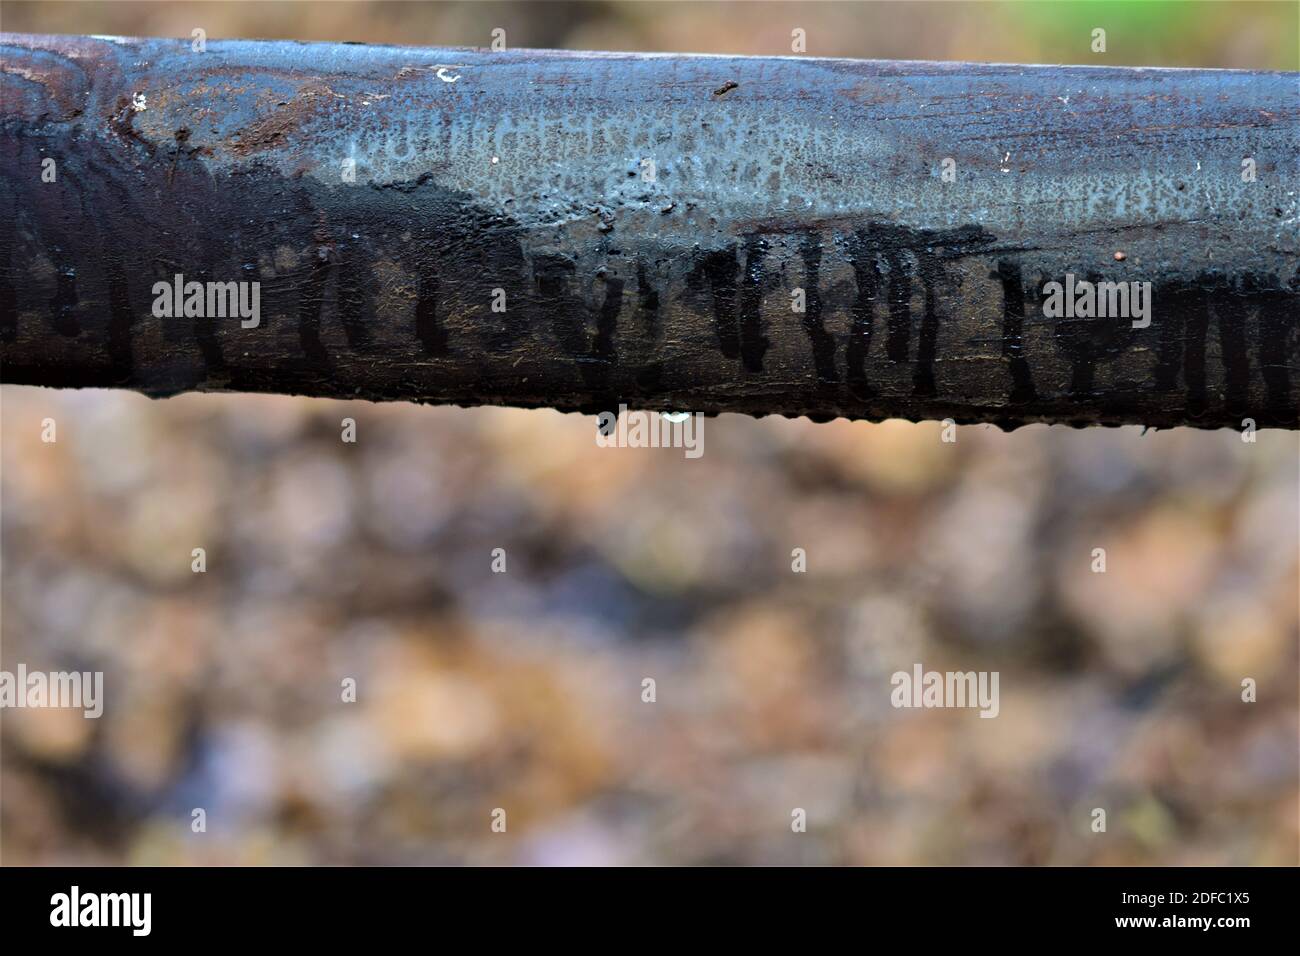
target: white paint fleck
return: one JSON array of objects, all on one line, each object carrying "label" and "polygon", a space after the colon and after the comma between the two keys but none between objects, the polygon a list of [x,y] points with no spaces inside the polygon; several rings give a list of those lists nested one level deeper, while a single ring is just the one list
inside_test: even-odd
[{"label": "white paint fleck", "polygon": [[145,94],[140,92],[133,93],[132,104],[133,111],[139,112],[144,111],[147,107],[147,99]]},{"label": "white paint fleck", "polygon": [[439,67],[436,72],[437,77],[444,82],[449,83],[454,83],[460,78],[460,74],[449,74],[446,67]]}]

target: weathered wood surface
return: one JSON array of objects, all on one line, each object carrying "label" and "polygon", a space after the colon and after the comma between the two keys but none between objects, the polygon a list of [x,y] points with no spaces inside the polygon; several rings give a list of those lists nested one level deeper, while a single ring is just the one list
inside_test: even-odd
[{"label": "weathered wood surface", "polygon": [[[195,53],[187,41],[2,35],[0,49],[0,379],[21,384],[130,387],[159,397],[186,390],[237,390],[597,411],[618,406],[793,415],[1119,424],[1296,427],[1300,392],[1300,102],[1297,74],[439,49],[228,41]],[[1150,326],[1133,329],[1130,319],[1044,316],[1044,285],[1067,279],[1152,283]],[[245,329],[237,318],[154,316],[155,284],[184,280],[259,282],[260,324]],[[43,182],[44,159],[55,160],[56,181]]]}]

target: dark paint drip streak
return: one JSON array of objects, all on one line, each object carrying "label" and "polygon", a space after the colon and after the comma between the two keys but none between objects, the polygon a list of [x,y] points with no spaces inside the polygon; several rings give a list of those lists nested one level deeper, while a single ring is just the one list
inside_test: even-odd
[{"label": "dark paint drip streak", "polygon": [[732,248],[704,253],[694,267],[688,278],[688,283],[694,288],[702,288],[706,283],[711,294],[715,329],[721,352],[726,359],[740,358],[740,345],[739,328],[736,310],[736,294],[738,262],[736,250]]},{"label": "dark paint drip streak", "polygon": [[1020,268],[1018,264],[1006,259],[998,261],[997,274],[1002,286],[1003,299],[1002,355],[1009,359],[1012,384],[1009,398],[1012,403],[1024,403],[1037,401],[1037,393],[1024,352],[1023,327],[1025,312],[1025,296]]},{"label": "dark paint drip streak", "polygon": [[541,313],[550,317],[551,327],[557,341],[565,353],[578,361],[585,377],[591,373],[583,367],[588,351],[585,330],[585,313],[575,308],[569,290],[569,283],[576,271],[576,264],[567,257],[559,255],[542,255],[534,259],[534,277]]},{"label": "dark paint drip streak", "polygon": [[1290,343],[1295,340],[1296,324],[1286,294],[1273,292],[1264,294],[1257,314],[1257,353],[1266,391],[1266,405],[1272,416],[1293,422],[1298,419],[1290,397],[1291,385],[1286,356],[1295,352]]},{"label": "dark paint drip streak", "polygon": [[1156,364],[1153,370],[1153,377],[1156,391],[1164,394],[1177,390],[1183,358],[1187,311],[1190,306],[1190,296],[1185,292],[1170,291],[1167,297],[1168,307],[1162,310],[1162,320],[1159,324],[1159,333]]},{"label": "dark paint drip streak", "polygon": [[598,363],[595,367],[599,384],[602,389],[607,388],[611,370],[617,363],[615,344],[618,316],[622,305],[624,282],[620,279],[607,279],[605,296],[597,318],[596,334],[593,342],[591,358]]},{"label": "dark paint drip streak", "polygon": [[[661,324],[659,316],[660,298],[658,291],[648,280],[645,262],[638,259],[637,268],[637,305],[644,334],[650,343],[657,346],[661,337]],[[656,360],[647,363],[637,370],[634,376],[635,385],[644,393],[652,394],[659,390],[663,369],[663,362]]]},{"label": "dark paint drip streak", "polygon": [[918,397],[933,397],[936,393],[934,366],[937,348],[938,326],[937,297],[934,282],[928,278],[924,282],[925,298],[924,313],[919,338],[916,365],[913,378],[913,394]]},{"label": "dark paint drip streak", "polygon": [[440,280],[436,267],[429,263],[420,271],[415,312],[415,334],[421,344],[424,354],[430,356],[444,356],[448,354],[448,334],[442,326],[438,315]]},{"label": "dark paint drip streak", "polygon": [[1184,318],[1183,369],[1186,392],[1186,412],[1191,417],[1201,417],[1206,409],[1207,395],[1206,343],[1209,321],[1208,306],[1205,297],[1194,292],[1184,296],[1181,305]]},{"label": "dark paint drip streak", "polygon": [[365,350],[371,346],[372,334],[366,317],[372,312],[369,282],[373,272],[362,260],[355,246],[345,249],[339,249],[336,274],[337,311],[349,345],[354,350]]},{"label": "dark paint drip streak", "polygon": [[311,263],[305,267],[299,299],[299,338],[308,374],[318,370],[333,370],[333,362],[321,339],[320,330],[322,313],[331,266],[327,248],[322,246],[315,248]]},{"label": "dark paint drip streak", "polygon": [[1231,297],[1215,308],[1215,317],[1218,328],[1221,355],[1225,374],[1224,409],[1233,415],[1244,414],[1248,408],[1250,367],[1246,346],[1246,327],[1248,312],[1246,304],[1241,298]]},{"label": "dark paint drip streak", "polygon": [[659,316],[660,300],[659,293],[647,279],[646,267],[644,261],[638,261],[637,268],[637,282],[639,307],[643,317],[643,322],[646,332],[653,340],[657,340],[660,334],[659,325]]},{"label": "dark paint drip streak", "polygon": [[853,305],[849,339],[846,352],[846,378],[852,393],[860,399],[869,400],[877,394],[868,381],[865,372],[865,362],[870,348],[873,331],[874,313],[874,301],[878,290],[874,260],[870,253],[870,243],[868,233],[864,230],[859,230],[848,239],[848,246],[856,283],[856,293]]},{"label": "dark paint drip streak", "polygon": [[770,343],[763,334],[761,311],[764,281],[764,271],[763,262],[768,249],[768,242],[759,236],[750,236],[745,239],[746,255],[743,284],[741,288],[739,301],[740,321],[740,348],[743,367],[746,371],[760,373],[763,369],[763,357]]},{"label": "dark paint drip streak", "polygon": [[[1099,397],[1096,393],[1096,373],[1102,362],[1115,358],[1129,351],[1136,340],[1129,318],[1117,316],[1061,318],[1053,320],[1053,340],[1058,350],[1066,355],[1071,365],[1071,377],[1068,393],[1070,398],[1081,402],[1095,404]],[[1095,286],[1104,278],[1093,272],[1084,277]],[[1064,276],[1055,280],[1065,285]]]},{"label": "dark paint drip streak", "polygon": [[613,369],[617,362],[615,347],[618,314],[622,306],[623,284],[621,280],[607,280],[605,297],[595,316],[596,332],[589,340],[588,328],[592,308],[571,289],[577,265],[567,256],[544,255],[534,260],[534,275],[542,314],[549,315],[553,333],[564,354],[576,363],[589,398],[584,407],[595,412],[610,410],[618,405],[618,397],[611,392],[610,383]]},{"label": "dark paint drip streak", "polygon": [[110,260],[107,266],[109,310],[107,349],[110,360],[110,378],[116,384],[126,384],[131,381],[134,367],[131,338],[135,317],[131,305],[127,280],[120,260]]},{"label": "dark paint drip streak", "polygon": [[888,332],[886,342],[886,355],[892,362],[901,363],[908,361],[910,352],[912,286],[905,255],[901,250],[893,249],[886,255],[885,260],[888,270]]},{"label": "dark paint drip streak", "polygon": [[822,248],[820,238],[816,232],[810,232],[803,236],[800,246],[804,267],[804,311],[801,324],[811,343],[816,373],[819,385],[837,385],[839,380],[835,362],[836,344],[834,337],[826,330],[822,316],[823,305],[819,289]]}]

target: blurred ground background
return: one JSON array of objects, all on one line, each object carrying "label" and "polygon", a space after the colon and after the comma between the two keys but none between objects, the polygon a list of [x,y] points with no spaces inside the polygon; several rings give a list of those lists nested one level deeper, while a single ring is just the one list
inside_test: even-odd
[{"label": "blurred ground background", "polygon": [[[706,422],[704,457],[688,462],[675,450],[597,449],[594,419],[542,411],[438,409],[257,396],[185,396],[160,402],[125,393],[2,389],[3,667],[104,670],[107,704],[98,722],[59,710],[6,710],[0,723],[0,855],[5,863],[412,863],[1295,864],[1297,860],[1297,660],[1300,529],[1300,438],[1273,431],[1246,445],[1235,432],[963,428],[945,445],[936,424],[812,422],[726,416]],[[1297,69],[1297,6],[1286,3],[810,3],[806,4],[610,3],[3,3],[0,26],[9,31],[270,37],[485,46],[500,25],[512,46],[785,54],[793,26],[806,29],[810,55]],[[912,666],[1001,671],[1001,715],[891,709],[889,675]],[[1108,56],[1089,53],[1092,27],[1108,29]],[[1240,702],[1241,678],[1259,681],[1259,703]],[[1090,832],[1092,807],[1108,809],[1108,833]],[[508,809],[508,833],[490,833],[492,808]],[[808,833],[790,833],[791,808],[807,809]],[[341,418],[357,419],[357,444],[339,441]],[[490,573],[491,549],[507,549],[508,573]],[[207,548],[208,572],[191,573],[191,548]],[[58,421],[57,444],[40,442],[43,418]],[[790,572],[794,547],[808,551],[807,574]],[[357,703],[340,701],[342,678],[357,679]],[[207,833],[190,832],[193,807],[207,810]],[[641,702],[642,678],[657,680],[657,703]],[[1107,548],[1107,573],[1090,571],[1095,547]]]}]

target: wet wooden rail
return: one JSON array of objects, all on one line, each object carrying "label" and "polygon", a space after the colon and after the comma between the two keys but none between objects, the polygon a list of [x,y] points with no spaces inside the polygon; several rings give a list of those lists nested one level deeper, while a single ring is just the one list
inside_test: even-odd
[{"label": "wet wooden rail", "polygon": [[236,390],[463,404],[492,403],[594,412],[616,407],[832,417],[1117,424],[1296,427],[1300,396],[1300,79],[1285,73],[413,48],[241,41],[211,42],[199,53],[185,40],[0,35],[0,379],[8,383],[133,388],[160,397],[187,390]]}]

